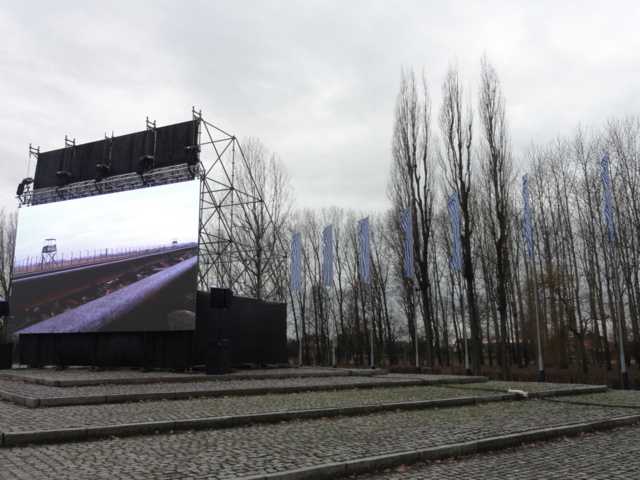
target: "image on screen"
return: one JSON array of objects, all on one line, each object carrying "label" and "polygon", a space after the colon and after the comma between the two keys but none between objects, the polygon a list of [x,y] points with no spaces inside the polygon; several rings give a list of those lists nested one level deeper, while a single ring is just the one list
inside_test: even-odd
[{"label": "image on screen", "polygon": [[199,181],[188,181],[178,183],[21,208],[19,212],[12,284],[10,330],[11,334],[191,330],[195,329],[199,214]]}]

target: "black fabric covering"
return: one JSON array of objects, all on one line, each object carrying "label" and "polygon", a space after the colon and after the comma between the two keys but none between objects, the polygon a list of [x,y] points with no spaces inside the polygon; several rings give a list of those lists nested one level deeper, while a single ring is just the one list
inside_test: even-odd
[{"label": "black fabric covering", "polygon": [[0,369],[11,369],[13,362],[13,343],[0,343]]},{"label": "black fabric covering", "polygon": [[[161,368],[179,369],[211,363],[212,349],[225,340],[230,348],[233,365],[250,364],[281,364],[287,362],[286,333],[286,304],[272,303],[241,297],[234,297],[231,309],[210,309],[210,292],[198,291],[197,297],[196,331],[93,333],[53,334],[20,334],[20,364],[36,367],[54,365],[77,366]],[[228,363],[226,357],[221,359],[222,364]]]},{"label": "black fabric covering", "polygon": [[233,296],[232,307],[228,309],[210,309],[210,293],[199,291],[197,299],[197,316],[194,340],[194,364],[204,366],[207,362],[207,342],[227,340],[231,342],[231,353],[233,365],[246,364],[279,364],[287,362],[286,331],[286,303],[273,303],[242,297]]},{"label": "black fabric covering", "polygon": [[224,288],[210,288],[210,304],[211,308],[216,309],[225,309],[230,308],[232,304],[233,294],[232,289]]},{"label": "black fabric covering", "polygon": [[61,334],[28,334],[20,335],[20,364],[38,367],[49,365],[115,367],[170,368],[181,369],[189,367],[190,348],[192,332],[173,331],[165,332],[87,333]]},{"label": "black fabric covering", "polygon": [[[57,186],[57,171],[69,171],[72,175],[70,182],[78,182],[96,179],[96,164],[109,164],[109,154],[111,150],[111,176],[136,172],[140,158],[145,155],[154,155],[154,137],[152,129],[75,146],[75,148],[67,148],[39,153],[34,179],[33,190]],[[185,147],[194,146],[197,142],[198,120],[192,120],[187,122],[156,128],[155,168],[164,167],[186,163],[192,154],[185,151]]]},{"label": "black fabric covering", "polygon": [[230,341],[226,340],[219,343],[215,341],[207,342],[207,347],[205,367],[205,373],[209,375],[214,375],[227,374],[232,372],[233,359],[232,358],[232,345]]},{"label": "black fabric covering", "polygon": [[3,301],[0,301],[0,316],[9,316],[10,314],[10,302],[5,300],[1,300]]}]

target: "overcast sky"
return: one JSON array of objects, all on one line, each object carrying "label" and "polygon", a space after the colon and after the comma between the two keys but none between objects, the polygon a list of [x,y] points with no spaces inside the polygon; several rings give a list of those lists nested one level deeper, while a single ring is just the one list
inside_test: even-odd
[{"label": "overcast sky", "polygon": [[516,157],[529,142],[544,144],[555,136],[568,134],[577,124],[600,126],[606,120],[640,112],[638,81],[640,77],[640,1],[443,1],[307,1],[303,0],[225,1],[137,1],[0,0],[0,206],[14,210],[16,185],[35,169],[28,156],[29,143],[45,151],[63,148],[65,135],[80,144],[102,139],[106,133],[120,135],[144,130],[147,116],[161,126],[189,120],[194,105],[210,123],[240,138],[257,137],[287,165],[301,207],[321,208],[336,205],[371,213],[385,208],[394,107],[402,66],[425,72],[437,114],[441,83],[450,62],[458,62],[461,79],[475,100],[483,51],[500,76]]}]

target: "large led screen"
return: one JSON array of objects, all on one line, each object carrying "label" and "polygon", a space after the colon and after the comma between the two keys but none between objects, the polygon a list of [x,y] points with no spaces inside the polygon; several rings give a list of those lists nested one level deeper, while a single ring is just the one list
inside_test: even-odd
[{"label": "large led screen", "polygon": [[188,181],[179,183],[28,207],[20,209],[12,281],[10,332],[18,334],[35,333],[108,332],[187,330],[195,329],[199,211],[199,181]]}]

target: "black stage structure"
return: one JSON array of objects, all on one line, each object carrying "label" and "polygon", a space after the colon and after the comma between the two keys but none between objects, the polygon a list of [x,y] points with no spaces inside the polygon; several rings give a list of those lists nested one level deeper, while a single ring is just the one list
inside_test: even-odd
[{"label": "black stage structure", "polygon": [[[16,192],[22,208],[74,199],[197,180],[200,184],[197,276],[194,328],[190,330],[128,331],[103,331],[72,333],[19,333],[19,364],[37,367],[50,365],[69,366],[126,367],[184,369],[205,364],[208,373],[227,373],[230,365],[286,364],[286,305],[276,292],[284,290],[274,280],[286,265],[286,249],[277,232],[266,218],[258,236],[247,235],[242,220],[255,206],[266,207],[237,139],[207,122],[193,108],[191,121],[159,128],[147,119],[145,131],[79,145],[65,137],[64,149],[46,152],[29,147],[29,155],[38,158],[35,175],[22,181]],[[229,289],[231,302],[222,305],[214,301],[220,286]],[[237,171],[242,168],[251,181],[249,187],[236,184]],[[265,242],[267,236],[277,241]]]},{"label": "black stage structure", "polygon": [[[198,292],[196,327],[194,331],[114,332],[99,333],[20,334],[20,363],[28,366],[39,367],[50,365],[61,366],[73,366],[161,368],[183,370],[195,366],[204,366],[212,373],[229,373],[222,370],[224,365],[262,365],[283,364],[287,362],[286,343],[286,304],[234,296],[232,306],[227,309],[215,309],[210,307],[210,292]],[[230,359],[225,358],[224,348],[218,351],[219,345],[226,346]]]}]

